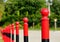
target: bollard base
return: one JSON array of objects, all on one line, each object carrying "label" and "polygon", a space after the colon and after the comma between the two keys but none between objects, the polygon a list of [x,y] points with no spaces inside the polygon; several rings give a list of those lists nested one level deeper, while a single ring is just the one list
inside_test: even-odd
[{"label": "bollard base", "polygon": [[24,36],[24,42],[28,42],[28,36]]},{"label": "bollard base", "polygon": [[14,34],[12,34],[12,40],[14,40]]},{"label": "bollard base", "polygon": [[49,42],[49,39],[42,39],[42,42]]},{"label": "bollard base", "polygon": [[19,35],[16,35],[16,42],[19,42]]}]

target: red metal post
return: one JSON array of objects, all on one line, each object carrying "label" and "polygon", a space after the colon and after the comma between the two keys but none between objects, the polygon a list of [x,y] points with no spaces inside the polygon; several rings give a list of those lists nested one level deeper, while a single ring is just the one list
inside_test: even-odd
[{"label": "red metal post", "polygon": [[42,28],[42,42],[49,42],[49,17],[48,19],[49,10],[46,8],[42,8],[44,9],[41,9],[42,18],[41,22],[42,26],[41,24]]},{"label": "red metal post", "polygon": [[16,42],[19,42],[19,22],[16,22]]},{"label": "red metal post", "polygon": [[10,33],[11,28],[10,27],[12,26],[8,25],[5,29],[2,30],[2,34],[3,40],[5,42],[11,42],[11,31]]},{"label": "red metal post", "polygon": [[12,42],[14,42],[14,24],[12,24],[11,27],[11,34]]},{"label": "red metal post", "polygon": [[24,17],[26,18],[23,18],[24,24],[24,28],[23,26],[24,30],[24,42],[28,42],[28,18]]}]

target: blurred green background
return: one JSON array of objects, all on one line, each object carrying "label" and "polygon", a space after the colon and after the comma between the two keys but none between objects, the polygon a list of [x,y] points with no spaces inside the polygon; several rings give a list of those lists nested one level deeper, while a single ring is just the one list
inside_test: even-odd
[{"label": "blurred green background", "polygon": [[[16,23],[14,22],[19,21],[22,29],[23,27],[23,18],[26,17],[29,19],[29,23],[28,21],[29,25],[29,28],[38,28],[38,30],[41,26],[41,13],[40,12],[41,8],[47,8],[48,6],[46,4],[45,0],[1,0],[0,3],[0,26],[4,27],[12,23]],[[50,7],[51,13],[49,17],[50,21],[50,27],[53,28],[54,28],[54,20],[56,17],[57,21],[57,28],[60,28],[60,1],[58,0],[53,0],[52,5]]]}]

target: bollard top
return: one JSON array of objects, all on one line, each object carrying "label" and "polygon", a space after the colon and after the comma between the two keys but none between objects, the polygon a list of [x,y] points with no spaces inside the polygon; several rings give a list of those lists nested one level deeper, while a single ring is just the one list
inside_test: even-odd
[{"label": "bollard top", "polygon": [[10,24],[13,26],[14,26],[14,24]]},{"label": "bollard top", "polygon": [[20,22],[16,22],[16,25],[20,24],[18,23]]},{"label": "bollard top", "polygon": [[41,11],[42,16],[48,16],[49,12],[50,11],[46,8],[42,8]]},{"label": "bollard top", "polygon": [[24,22],[28,22],[28,18],[26,17],[24,18],[23,19]]}]

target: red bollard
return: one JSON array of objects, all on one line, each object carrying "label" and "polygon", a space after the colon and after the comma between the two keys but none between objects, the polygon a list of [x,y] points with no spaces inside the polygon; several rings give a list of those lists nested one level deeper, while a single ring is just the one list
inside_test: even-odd
[{"label": "red bollard", "polygon": [[26,18],[23,18],[24,24],[24,28],[23,26],[24,30],[24,42],[28,42],[28,18],[24,17]]},{"label": "red bollard", "polygon": [[19,22],[16,22],[16,42],[19,42]]},{"label": "red bollard", "polygon": [[49,10],[46,8],[42,8],[44,9],[41,9],[42,18],[41,22],[42,26],[42,42],[49,42],[49,17],[48,19]]},{"label": "red bollard", "polygon": [[4,30],[3,28],[2,33],[3,41],[6,42],[11,42],[11,34],[10,29],[11,31],[10,26],[11,25],[7,26]]},{"label": "red bollard", "polygon": [[12,42],[14,42],[14,24],[12,24],[11,27],[11,34]]}]

